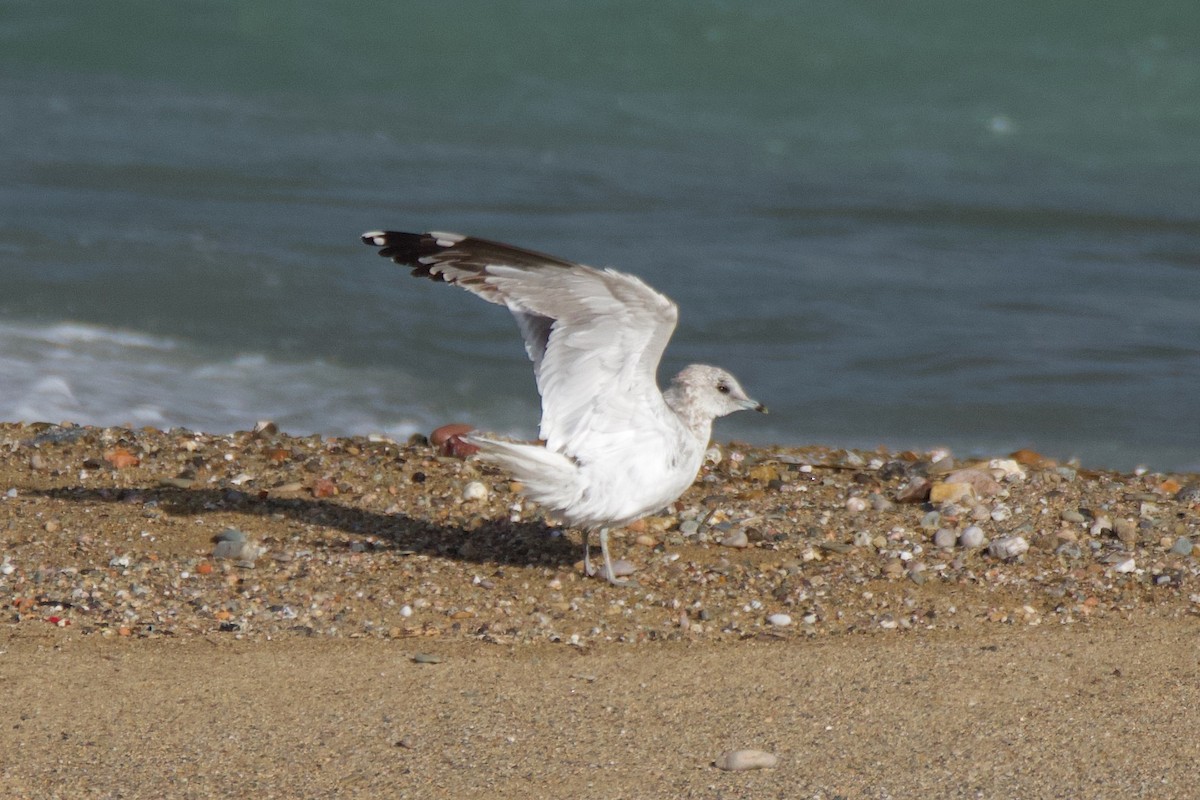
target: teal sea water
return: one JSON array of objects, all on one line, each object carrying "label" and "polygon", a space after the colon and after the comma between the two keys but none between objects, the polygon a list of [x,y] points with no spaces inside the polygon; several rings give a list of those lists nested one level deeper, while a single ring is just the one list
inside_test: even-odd
[{"label": "teal sea water", "polygon": [[680,303],[681,319],[662,377],[697,359],[729,367],[773,413],[722,420],[717,436],[761,443],[953,448],[959,455],[1003,453],[1021,446],[1107,468],[1200,469],[1200,5],[1193,2],[829,3],[787,2],[387,2],[10,2],[0,12],[0,418],[237,430],[269,417],[291,432],[405,434],[454,420],[521,435],[535,432],[538,401],[516,329],[506,312],[448,288],[414,280],[357,242],[359,232],[379,227],[467,232],[639,274]]}]

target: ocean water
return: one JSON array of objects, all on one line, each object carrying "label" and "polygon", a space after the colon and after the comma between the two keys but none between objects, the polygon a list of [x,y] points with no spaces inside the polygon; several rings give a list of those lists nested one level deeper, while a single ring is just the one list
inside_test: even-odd
[{"label": "ocean water", "polygon": [[661,379],[693,360],[727,365],[773,413],[720,420],[716,436],[760,443],[952,448],[958,455],[999,454],[1024,446],[1096,467],[1200,470],[1200,5],[1193,2],[830,3],[132,2],[47,3],[10,0],[0,11],[0,418],[241,430],[267,418],[294,433],[403,435],[454,420],[527,436],[536,431],[537,397],[516,329],[506,312],[448,287],[415,281],[357,241],[364,229],[464,231],[638,274],[679,302],[682,316]]}]

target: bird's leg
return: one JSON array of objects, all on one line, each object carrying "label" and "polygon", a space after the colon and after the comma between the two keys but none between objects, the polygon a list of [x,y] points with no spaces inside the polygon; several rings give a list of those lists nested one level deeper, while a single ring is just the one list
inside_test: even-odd
[{"label": "bird's leg", "polygon": [[590,529],[585,528],[583,531],[583,540],[585,553],[584,560],[584,567],[585,575],[591,577],[595,575],[595,570],[590,561],[590,547],[589,543],[590,533]]},{"label": "bird's leg", "polygon": [[630,581],[620,580],[616,578],[608,548],[608,528],[604,527],[600,529],[600,540],[604,564],[604,576],[608,582],[614,586],[623,587],[637,586],[636,581]]}]

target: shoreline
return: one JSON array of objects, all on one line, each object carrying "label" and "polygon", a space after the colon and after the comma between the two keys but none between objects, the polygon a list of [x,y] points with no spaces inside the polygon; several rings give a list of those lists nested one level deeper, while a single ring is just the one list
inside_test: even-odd
[{"label": "shoreline", "polygon": [[[1200,476],[1095,472],[1055,464],[1028,450],[983,462],[929,461],[928,454],[717,445],[693,487],[670,508],[614,533],[615,551],[634,563],[641,586],[628,593],[582,578],[577,533],[554,526],[505,475],[477,461],[444,455],[430,445],[371,438],[292,437],[272,430],[216,435],[189,432],[0,424],[0,519],[8,528],[0,584],[21,621],[47,607],[82,634],[171,635],[220,632],[240,635],[479,636],[505,642],[570,640],[576,643],[754,635],[823,635],[863,630],[973,625],[980,617],[1066,624],[1138,603],[1189,610],[1199,568],[1191,547],[1200,534]],[[788,614],[791,624],[769,623],[771,614]]]},{"label": "shoreline", "polygon": [[[632,560],[640,586],[623,590],[580,575],[579,535],[549,526],[506,477],[477,462],[439,455],[431,446],[364,438],[290,437],[270,429],[228,435],[0,423],[0,596],[6,608],[0,674],[21,712],[0,747],[19,756],[0,768],[15,797],[222,796],[249,788],[269,796],[454,796],[486,788],[501,796],[642,797],[871,796],[933,790],[941,796],[1103,796],[1188,796],[1182,764],[1193,763],[1197,744],[1150,735],[1149,719],[1172,719],[1171,730],[1200,724],[1195,634],[1200,631],[1200,568],[1190,546],[1200,534],[1200,477],[1082,471],[1023,452],[980,463],[929,461],[928,454],[723,445],[679,503],[613,537],[614,555]],[[779,769],[724,774],[710,762],[733,746],[766,749],[781,756]]]}]

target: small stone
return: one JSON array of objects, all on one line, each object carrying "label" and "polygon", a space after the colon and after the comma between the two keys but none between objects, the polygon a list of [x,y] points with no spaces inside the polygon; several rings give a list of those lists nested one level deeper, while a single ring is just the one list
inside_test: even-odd
[{"label": "small stone", "polygon": [[[631,575],[635,572],[637,568],[631,561],[624,559],[616,559],[612,561],[612,569],[615,577],[623,577]],[[598,576],[603,573],[603,566],[601,565],[597,572]]]},{"label": "small stone", "polygon": [[1125,518],[1116,520],[1114,526],[1114,530],[1118,538],[1123,544],[1132,545],[1136,543],[1138,539],[1138,532],[1137,525],[1132,520]]},{"label": "small stone", "polygon": [[1187,537],[1180,536],[1174,543],[1171,548],[1171,552],[1185,556],[1191,555],[1193,548],[1193,542]]},{"label": "small stone", "polygon": [[941,515],[937,510],[928,512],[924,515],[920,523],[920,527],[925,530],[935,530],[939,527],[941,520]]},{"label": "small stone", "polygon": [[653,547],[657,544],[657,540],[652,536],[648,534],[639,534],[635,539],[635,543],[640,546],[647,547]]},{"label": "small stone", "polygon": [[245,533],[237,529],[231,527],[224,529],[212,538],[214,542],[244,542],[248,539]]},{"label": "small stone", "polygon": [[714,762],[714,766],[720,769],[728,771],[743,771],[759,769],[767,769],[776,767],[779,759],[768,751],[749,750],[735,750],[723,752]]},{"label": "small stone", "polygon": [[115,469],[123,469],[140,465],[140,458],[135,455],[125,448],[121,447],[117,447],[104,453],[104,459]]},{"label": "small stone", "polygon": [[857,514],[861,513],[866,509],[867,505],[866,501],[860,497],[855,496],[848,498],[845,502],[845,507],[847,511],[853,514]]},{"label": "small stone", "polygon": [[769,483],[770,481],[779,479],[779,473],[777,468],[769,464],[761,464],[749,470],[748,475],[749,478],[763,483]]},{"label": "small stone", "polygon": [[338,495],[338,489],[336,484],[331,478],[319,478],[314,481],[311,491],[314,498],[326,498]]},{"label": "small stone", "polygon": [[1029,550],[1029,544],[1022,536],[1004,536],[993,541],[989,544],[988,551],[992,556],[1003,559],[1008,559],[1017,557]]},{"label": "small stone", "polygon": [[46,466],[46,462],[43,456],[39,453],[34,453],[30,458],[30,468],[36,470],[43,470]]},{"label": "small stone", "polygon": [[1024,480],[1027,476],[1027,472],[1015,458],[1007,459],[991,459],[988,463],[988,467],[993,473],[997,475],[998,479],[1011,482]]},{"label": "small stone", "polygon": [[872,507],[876,511],[886,511],[891,509],[895,506],[892,502],[882,495],[876,492],[877,493],[871,493],[868,498]]},{"label": "small stone", "polygon": [[745,548],[749,546],[749,541],[746,532],[742,529],[737,529],[729,535],[721,540],[720,545],[733,548]]},{"label": "small stone", "polygon": [[990,497],[1000,493],[1003,488],[994,477],[992,473],[979,469],[967,468],[953,471],[944,476],[944,483],[965,483],[970,485],[975,495],[981,497]]},{"label": "small stone", "polygon": [[931,489],[931,485],[929,481],[922,479],[918,479],[913,481],[897,493],[896,498],[897,502],[904,503],[922,503],[930,498]]},{"label": "small stone", "polygon": [[1071,559],[1078,559],[1082,557],[1082,552],[1079,546],[1073,542],[1064,542],[1055,549],[1055,553],[1060,556]]},{"label": "small stone", "polygon": [[1042,468],[1053,465],[1053,462],[1035,451],[1028,449],[1020,449],[1010,454],[1010,458],[1019,464],[1038,468]]},{"label": "small stone", "polygon": [[463,423],[453,423],[441,426],[431,433],[429,439],[433,447],[437,448],[441,455],[449,457],[464,458],[478,451],[478,447],[462,438],[474,430],[473,426]]},{"label": "small stone", "polygon": [[192,487],[195,483],[194,479],[179,477],[168,477],[159,480],[159,485],[167,488],[188,489]]},{"label": "small stone", "polygon": [[853,540],[854,546],[865,548],[874,548],[873,537],[869,531],[859,531],[854,534]]},{"label": "small stone", "polygon": [[1061,517],[1064,521],[1077,524],[1081,524],[1086,522],[1085,516],[1077,510],[1068,509],[1061,512]]},{"label": "small stone", "polygon": [[940,528],[935,533],[933,537],[933,542],[935,546],[944,549],[952,549],[955,545],[958,538],[955,532],[948,528]]},{"label": "small stone", "polygon": [[770,624],[777,627],[785,627],[791,625],[793,620],[791,616],[785,613],[776,613],[768,616],[766,621]]},{"label": "small stone", "polygon": [[964,548],[969,549],[981,547],[985,540],[985,537],[982,529],[975,525],[971,525],[962,531],[959,537],[959,544]]},{"label": "small stone", "polygon": [[696,519],[690,519],[682,522],[679,529],[684,536],[693,536],[697,534],[699,530],[700,524]]},{"label": "small stone", "polygon": [[1183,486],[1175,495],[1174,499],[1178,502],[1189,505],[1194,505],[1200,502],[1200,483],[1194,483]]},{"label": "small stone", "polygon": [[998,504],[991,510],[990,515],[991,519],[998,522],[1005,521],[1012,517],[1012,509],[1006,505]]},{"label": "small stone", "polygon": [[412,616],[414,612],[412,606],[405,604],[400,608],[399,612],[401,617],[408,618]]},{"label": "small stone", "polygon": [[463,490],[463,499],[466,501],[476,501],[486,499],[489,493],[486,485],[479,481],[472,481],[467,483]]},{"label": "small stone", "polygon": [[1131,573],[1136,571],[1136,564],[1134,558],[1126,558],[1115,563],[1113,567],[1114,571],[1118,573]]},{"label": "small stone", "polygon": [[955,502],[974,496],[974,490],[971,484],[964,482],[937,482],[930,487],[929,496],[929,502],[936,504]]},{"label": "small stone", "polygon": [[414,663],[423,664],[437,664],[441,663],[445,660],[441,655],[428,653],[419,652],[412,655],[411,659]]}]

